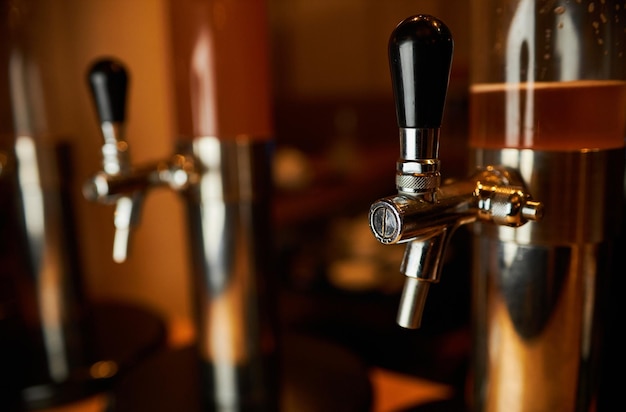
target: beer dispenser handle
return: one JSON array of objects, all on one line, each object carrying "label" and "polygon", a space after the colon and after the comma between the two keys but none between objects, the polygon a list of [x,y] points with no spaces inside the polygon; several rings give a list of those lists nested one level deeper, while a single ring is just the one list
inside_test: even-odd
[{"label": "beer dispenser handle", "polygon": [[91,67],[88,74],[89,85],[99,118],[100,122],[123,123],[125,120],[125,116],[128,84],[128,76],[127,71],[122,64],[110,59],[103,59],[95,62]]},{"label": "beer dispenser handle", "polygon": [[[116,177],[123,178],[131,174],[131,163],[129,153],[129,147],[124,135],[125,129],[127,92],[128,88],[128,73],[123,65],[113,59],[102,59],[95,62],[88,72],[88,81],[99,120],[103,142],[102,151],[103,165],[103,173],[108,177]],[[144,196],[142,190],[136,190],[131,193],[110,198],[117,204],[114,217],[115,233],[113,249],[113,259],[117,262],[125,262],[128,252],[130,235],[133,226],[138,223],[140,206]]]},{"label": "beer dispenser handle", "polygon": [[395,100],[398,124],[400,128],[416,128],[437,129],[441,127],[451,65],[453,49],[453,41],[450,31],[444,23],[434,17],[426,15],[417,15],[404,20],[393,31],[389,41],[389,59],[392,83]]}]

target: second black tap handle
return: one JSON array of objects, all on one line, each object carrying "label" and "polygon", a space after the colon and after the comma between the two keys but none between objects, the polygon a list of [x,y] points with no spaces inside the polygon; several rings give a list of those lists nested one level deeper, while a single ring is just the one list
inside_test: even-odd
[{"label": "second black tap handle", "polygon": [[107,58],[108,59],[101,59],[93,63],[88,73],[88,81],[100,122],[125,122],[126,103],[128,83],[128,75],[124,66],[116,60]]},{"label": "second black tap handle", "polygon": [[447,26],[440,20],[430,15],[416,15],[403,20],[392,33],[389,42],[389,57],[393,90],[395,99],[398,124],[400,128],[437,128],[441,126],[445,101],[448,85],[453,49],[453,41],[451,33]]}]

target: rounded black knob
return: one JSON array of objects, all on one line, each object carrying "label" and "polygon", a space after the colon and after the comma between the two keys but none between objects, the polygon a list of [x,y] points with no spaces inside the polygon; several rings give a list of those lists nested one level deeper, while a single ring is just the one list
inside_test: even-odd
[{"label": "rounded black knob", "polygon": [[453,49],[453,41],[451,33],[446,25],[435,17],[427,15],[417,15],[408,18],[399,23],[392,33],[389,42],[389,57],[393,90],[395,99],[398,124],[400,128],[437,128],[441,126],[445,101],[448,85]]},{"label": "rounded black knob", "polygon": [[88,72],[88,81],[97,112],[101,122],[123,122],[125,119],[127,90],[128,82],[128,74],[122,63],[112,59],[102,59],[93,63]]}]

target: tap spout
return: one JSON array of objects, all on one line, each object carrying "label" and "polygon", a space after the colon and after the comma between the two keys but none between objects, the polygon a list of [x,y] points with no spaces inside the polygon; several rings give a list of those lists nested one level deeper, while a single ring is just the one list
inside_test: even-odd
[{"label": "tap spout", "polygon": [[410,329],[415,329],[420,327],[426,300],[430,285],[439,282],[444,255],[447,244],[455,228],[446,226],[440,229],[434,230],[432,234],[423,239],[409,242],[406,248],[400,271],[406,276],[396,321],[400,326]]}]

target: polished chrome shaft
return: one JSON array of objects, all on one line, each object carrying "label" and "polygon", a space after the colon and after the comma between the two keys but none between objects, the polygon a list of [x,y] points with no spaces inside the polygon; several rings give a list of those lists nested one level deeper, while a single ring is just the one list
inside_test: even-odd
[{"label": "polished chrome shaft", "polygon": [[498,163],[517,168],[533,193],[545,200],[544,217],[540,223],[531,222],[517,229],[481,224],[475,224],[473,297],[475,330],[473,347],[475,368],[473,402],[475,410],[529,411],[548,410],[593,410],[599,384],[600,344],[604,326],[602,320],[610,268],[612,240],[619,234],[623,196],[624,153],[622,149],[595,151],[556,152],[508,149],[490,150],[475,150],[474,160],[479,164]]},{"label": "polished chrome shaft", "polygon": [[203,388],[202,395],[207,404],[220,410],[246,410],[249,405],[273,405],[273,393],[267,389],[273,388],[276,372],[272,369],[275,346],[272,324],[270,270],[271,241],[269,215],[269,181],[270,161],[267,142],[242,139],[221,141],[213,137],[199,137],[194,140],[190,149],[196,161],[198,181],[185,192],[190,252],[192,265],[193,305],[198,333],[198,345],[203,382],[213,383]]}]

